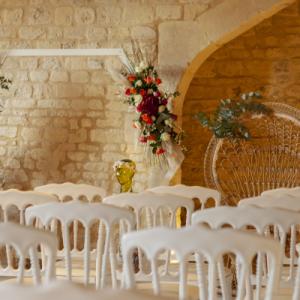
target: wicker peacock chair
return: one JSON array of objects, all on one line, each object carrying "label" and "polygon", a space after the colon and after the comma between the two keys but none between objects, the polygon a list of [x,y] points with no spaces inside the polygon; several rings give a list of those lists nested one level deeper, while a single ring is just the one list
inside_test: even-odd
[{"label": "wicker peacock chair", "polygon": [[236,205],[240,199],[258,195],[265,190],[281,187],[291,187],[300,185],[300,111],[295,108],[284,104],[270,102],[265,104],[272,108],[275,113],[269,117],[257,117],[246,121],[246,125],[250,130],[253,138],[249,141],[236,141],[225,139],[223,140],[213,137],[210,142],[205,155],[205,178],[207,185],[220,191],[224,202],[229,205]]}]

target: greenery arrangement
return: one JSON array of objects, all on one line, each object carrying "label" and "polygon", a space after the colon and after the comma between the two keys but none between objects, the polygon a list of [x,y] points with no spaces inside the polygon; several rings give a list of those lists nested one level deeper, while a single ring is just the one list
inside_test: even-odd
[{"label": "greenery arrangement", "polygon": [[250,92],[239,95],[239,99],[227,99],[221,100],[220,104],[214,112],[210,114],[207,114],[203,112],[198,113],[195,117],[200,123],[203,127],[207,128],[218,138],[240,139],[249,140],[251,137],[249,130],[243,123],[243,119],[248,116],[255,114],[271,115],[272,110],[257,100],[261,98],[260,92]]},{"label": "greenery arrangement", "polygon": [[8,90],[10,86],[10,85],[12,82],[11,80],[6,78],[7,77],[1,76],[0,77],[0,88],[3,89]]}]

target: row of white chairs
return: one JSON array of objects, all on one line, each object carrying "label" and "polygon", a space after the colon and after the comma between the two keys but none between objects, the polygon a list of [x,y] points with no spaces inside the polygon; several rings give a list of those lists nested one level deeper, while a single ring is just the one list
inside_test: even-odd
[{"label": "row of white chairs", "polygon": [[[298,224],[299,213],[271,208],[259,208],[250,206],[246,207],[219,207],[193,213],[192,224],[206,223],[217,230],[210,230],[193,226],[178,230],[162,228],[135,232],[125,235],[122,242],[123,257],[127,276],[125,278],[126,287],[133,288],[135,275],[132,269],[132,250],[138,248],[144,250],[151,263],[151,274],[154,291],[157,295],[160,291],[158,281],[161,276],[158,267],[156,254],[162,250],[171,250],[175,251],[180,262],[179,267],[180,272],[179,287],[179,295],[181,300],[186,298],[187,272],[187,255],[196,252],[195,260],[197,264],[197,279],[195,284],[199,287],[199,299],[215,299],[217,288],[217,272],[219,272],[220,283],[224,300],[230,296],[225,278],[224,269],[221,264],[223,256],[227,252],[234,253],[241,265],[238,280],[239,286],[237,299],[242,296],[247,288],[246,279],[249,274],[249,267],[255,254],[258,254],[257,270],[255,283],[257,299],[261,299],[261,286],[263,282],[262,278],[267,275],[263,271],[263,255],[268,254],[268,266],[267,270],[269,283],[264,299],[272,299],[275,288],[279,286],[279,274],[281,270],[278,262],[282,262],[283,246],[289,226]],[[25,239],[16,249],[19,253],[20,265],[18,278],[22,281],[24,273],[24,259],[30,255],[32,267],[31,271],[36,283],[42,281],[38,266],[38,255],[31,246],[40,243],[48,246],[43,257],[48,264],[46,268],[46,279],[50,280],[53,276],[53,265],[56,248],[55,236],[46,233],[47,239],[38,234],[35,230],[10,223],[3,223],[0,228],[3,244],[9,242],[15,246],[22,241],[21,236]],[[96,206],[92,204],[72,203],[61,204],[53,203],[29,208],[26,213],[26,218],[30,223],[37,215],[46,225],[51,223],[51,206],[68,208],[56,212],[66,224],[68,220],[62,211],[68,211],[70,216],[69,222],[75,219],[71,216],[88,207],[93,209],[81,213],[85,215],[93,210],[95,215],[91,215],[91,219],[102,212],[95,210]],[[264,235],[268,224],[276,225],[280,231],[280,242],[250,234],[224,229],[217,229],[226,224],[230,224],[233,228],[240,229],[250,225],[254,226],[259,234]],[[85,285],[89,283],[89,248],[85,249],[84,278]],[[70,259],[70,252],[66,250],[66,268],[68,272],[72,270]],[[208,284],[201,274],[205,274],[205,261],[209,261]],[[96,277],[96,285],[101,285],[102,278]],[[124,210],[125,217],[131,215],[129,211]],[[100,203],[97,208],[103,207],[112,208]],[[101,274],[101,270],[97,269],[96,276]],[[116,265],[111,265],[112,270],[115,270]],[[119,208],[112,207],[117,213]],[[100,255],[96,264],[100,263]],[[102,256],[108,257],[108,249],[107,253]],[[73,279],[69,272],[69,279]],[[110,245],[107,241],[104,245]],[[88,219],[83,220],[88,223]],[[19,234],[15,234],[20,230]],[[248,288],[251,284],[250,280]]]},{"label": "row of white chairs", "polygon": [[[174,217],[174,212],[180,207],[186,207],[188,221],[190,218],[193,206],[191,198],[189,200],[182,196],[182,202],[179,201],[180,196],[177,201],[170,200],[176,198],[175,196],[170,197],[164,202],[164,197],[161,195],[155,195],[150,192],[137,195],[133,194],[124,194],[106,198],[104,202],[121,206],[129,206],[133,208],[134,213],[131,213],[132,218],[137,223],[143,226],[140,216],[143,209],[142,203],[144,203],[144,207],[149,208],[153,207],[153,210],[149,209],[145,211],[146,219],[146,227],[151,227],[161,225],[168,225],[175,228]],[[51,203],[44,205],[33,207],[26,210],[26,214],[29,221],[27,222],[33,222],[34,218],[39,216],[39,225],[51,227],[49,229],[55,230],[57,226],[54,222],[50,221],[50,219],[55,219],[59,214],[59,210],[63,207],[65,207],[64,211],[69,213],[65,217],[65,213],[61,213],[62,222],[66,225],[62,231],[64,232],[63,237],[68,238],[69,242],[64,241],[64,245],[70,245],[71,240],[66,229],[70,224],[74,224],[74,220],[81,221],[85,228],[85,233],[89,233],[91,222],[95,221],[95,219],[88,219],[80,220],[77,213],[81,210],[83,203],[73,202],[60,205],[57,203]],[[100,255],[105,261],[109,260],[111,269],[114,270],[114,264],[118,261],[110,254],[114,253],[113,249],[114,245],[110,241],[106,243],[99,243],[105,245],[102,250],[104,254]],[[85,260],[84,268],[85,283],[89,283],[89,252],[85,247],[83,252]],[[169,223],[165,223],[165,217],[161,209],[164,203],[168,208],[169,206],[171,218],[173,221]],[[100,218],[102,222],[98,227],[98,240],[101,236],[103,238],[109,236],[109,235],[99,232],[109,227],[104,224],[105,216]],[[71,277],[69,272],[72,267],[70,264],[70,248],[64,251],[67,264],[67,271],[69,278]],[[122,221],[119,226],[124,231],[119,234],[121,235],[128,230],[130,226],[126,226]],[[110,210],[110,206],[101,205],[88,205],[84,207],[90,207],[94,209],[101,206],[103,211],[103,206]],[[103,282],[105,275],[100,278],[100,274],[96,281],[97,285],[103,286]],[[89,238],[89,234],[84,234],[84,244],[88,246]],[[116,274],[111,273],[112,282],[116,282]],[[97,264],[103,266],[98,271],[104,267],[99,258]],[[56,212],[51,215],[52,207],[56,208]],[[86,209],[84,215],[89,214],[90,210]],[[108,225],[112,227],[112,223],[107,222]],[[219,204],[218,199],[216,201],[217,206]],[[112,251],[106,250],[106,255],[105,255],[105,249],[109,249]],[[116,218],[118,223],[121,220]],[[38,215],[42,214],[42,218]],[[113,214],[116,215],[116,210]],[[96,248],[96,253],[99,251]],[[178,188],[176,186],[173,190]],[[197,195],[199,199],[199,192]],[[139,229],[143,227],[140,225]],[[128,210],[125,211],[129,214]],[[128,202],[126,204],[126,198]],[[77,204],[77,210],[75,207]],[[106,269],[104,268],[104,273]]]},{"label": "row of white chairs", "polygon": [[[103,189],[81,184],[63,183],[65,184],[50,184],[45,186],[37,187],[35,191],[25,191],[9,190],[0,192],[0,205],[3,210],[5,223],[10,220],[9,215],[10,209],[15,206],[19,212],[19,220],[20,225],[25,225],[25,211],[32,217],[37,209],[39,214],[38,227],[48,227],[51,218],[50,229],[58,234],[63,245],[58,252],[58,258],[70,264],[70,256],[74,256],[87,258],[89,243],[94,242],[94,247],[91,252],[92,257],[97,263],[99,269],[99,263],[96,258],[104,251],[103,259],[105,263],[108,259],[111,264],[115,263],[110,253],[108,258],[108,246],[111,254],[115,245],[111,242],[105,245],[104,237],[108,237],[108,233],[114,236],[110,239],[115,242],[115,235],[119,239],[126,231],[134,226],[136,230],[161,225],[176,227],[176,212],[180,208],[185,207],[187,212],[186,218],[188,224],[194,208],[193,198],[201,198],[203,205],[210,197],[215,197],[216,205],[220,204],[220,195],[216,191],[200,187],[189,187],[182,185],[174,186],[170,194],[162,194],[150,192],[136,194],[132,193],[112,196],[105,198],[105,193]],[[19,272],[16,268],[15,256],[10,246],[6,246],[6,264],[0,268],[0,276],[15,276]],[[75,200],[84,199],[91,203],[97,198],[108,204],[123,207],[124,209],[111,208],[99,203],[93,205],[83,206],[79,203],[73,202],[63,202],[69,199]],[[102,267],[103,271],[102,280],[96,279],[97,287],[104,285],[106,268]],[[115,223],[120,222],[119,231],[111,230]],[[72,277],[70,265],[65,273],[68,278]],[[112,272],[112,284],[116,284],[115,276]],[[94,222],[98,222],[98,229],[92,228]],[[128,212],[124,207],[131,207],[133,213]],[[91,229],[93,233],[92,241],[89,240]],[[97,255],[97,245],[102,247]],[[85,275],[85,282],[89,280],[89,276]],[[26,269],[24,275],[31,274]],[[84,233],[79,233],[80,226]],[[85,274],[89,274],[89,270],[85,270]],[[146,214],[145,220],[141,214]],[[83,240],[79,246],[80,237]],[[169,187],[162,187],[165,191]],[[180,196],[184,194],[190,198]],[[168,209],[166,214],[163,209]],[[126,221],[130,226],[126,227]],[[179,197],[173,194],[178,193]],[[89,265],[86,260],[85,265]],[[32,223],[31,218],[28,222]],[[64,205],[60,206],[62,201]]]}]

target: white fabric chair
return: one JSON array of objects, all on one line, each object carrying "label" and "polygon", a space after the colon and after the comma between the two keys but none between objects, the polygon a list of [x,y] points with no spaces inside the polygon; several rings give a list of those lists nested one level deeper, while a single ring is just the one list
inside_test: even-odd
[{"label": "white fabric chair", "polygon": [[300,199],[300,187],[296,187],[292,188],[279,188],[265,191],[260,195],[265,196],[276,196],[280,197],[284,195],[290,195],[295,197],[299,197],[297,198]]},{"label": "white fabric chair", "polygon": [[[160,194],[147,191],[140,193],[124,193],[104,198],[103,202],[109,204],[121,207],[131,208],[135,214],[136,222],[136,230],[140,230],[146,228],[150,228],[160,226],[165,226],[173,228],[176,228],[176,212],[183,207],[186,209],[186,224],[190,226],[191,219],[191,215],[194,209],[194,204],[193,200],[182,196],[167,194]],[[151,279],[148,268],[144,261],[142,252],[138,249],[137,254],[138,266],[135,266],[139,269],[136,275],[137,280],[146,281]],[[165,268],[164,270],[165,276],[169,277],[169,265],[172,258],[170,251],[161,255],[161,258],[164,263]]]},{"label": "white fabric chair", "polygon": [[201,205],[201,209],[205,209],[205,205],[209,198],[210,198],[214,199],[215,205],[215,206],[219,206],[221,203],[221,195],[219,191],[212,189],[204,187],[198,186],[189,186],[181,184],[177,185],[171,186],[158,186],[147,190],[156,193],[165,193],[174,195],[181,196],[193,199],[199,199]]},{"label": "white fabric chair", "polygon": [[[115,241],[115,235],[119,234],[118,239],[122,234],[116,230],[116,226],[122,221],[123,228],[127,226],[126,231],[131,230],[135,225],[134,214],[128,210],[99,203],[85,203],[78,201],[72,201],[65,203],[54,203],[31,207],[26,210],[26,218],[27,224],[33,224],[34,219],[38,219],[42,225],[55,231],[59,222],[62,229],[63,250],[65,263],[65,269],[68,280],[72,281],[73,277],[72,275],[73,269],[72,260],[74,261],[77,256],[77,248],[71,249],[72,240],[70,236],[70,226],[75,220],[81,223],[84,228],[84,243],[82,253],[83,260],[84,284],[89,285],[92,276],[90,265],[92,264],[91,257],[93,254],[95,256],[96,288],[104,287],[107,273],[107,265],[108,259],[110,263],[112,286],[117,287],[117,281],[116,277],[117,267]],[[96,231],[97,233],[96,244],[93,249],[91,242],[92,225],[97,225]],[[79,273],[77,280],[82,278]]]},{"label": "white fabric chair", "polygon": [[[173,250],[176,254],[179,261],[179,299],[188,299],[187,291],[188,287],[188,258],[191,253],[195,253],[197,276],[198,294],[191,297],[193,299],[197,298],[203,300],[213,300],[217,299],[217,280],[219,279],[222,295],[222,299],[231,299],[231,289],[226,282],[224,268],[223,254],[234,253],[240,264],[240,268],[238,274],[238,286],[236,299],[244,299],[245,290],[249,300],[252,293],[250,283],[249,272],[253,258],[258,253],[263,252],[268,254],[269,260],[269,278],[264,299],[270,300],[275,293],[279,278],[279,267],[277,264],[280,258],[280,246],[279,242],[256,235],[256,234],[243,232],[232,229],[213,230],[197,226],[191,226],[176,230],[167,228],[157,228],[129,233],[123,236],[122,241],[122,251],[124,259],[125,281],[127,289],[136,287],[132,263],[132,253],[136,247],[143,249],[149,260],[151,265],[152,283],[154,294],[161,295],[161,280],[158,265],[157,257],[161,250],[168,249]],[[206,268],[204,260],[208,262],[208,284],[206,281]]]},{"label": "white fabric chair", "polygon": [[[271,235],[270,226],[272,226],[272,237],[280,241],[281,247],[281,254],[280,263],[282,267],[281,282],[281,287],[285,288],[292,287],[295,279],[296,267],[295,225],[300,224],[300,213],[278,208],[263,208],[252,206],[230,207],[223,206],[223,207],[214,208],[196,212],[192,216],[192,224],[208,224],[211,228],[216,229],[220,228],[225,225],[229,225],[234,228],[248,230],[246,226],[251,226],[255,228],[256,232],[261,235],[269,236]],[[257,261],[258,272],[262,272],[262,267],[264,263],[260,254]],[[288,241],[288,236],[290,233],[291,237],[288,245],[290,253],[289,258],[285,257],[285,252]],[[286,264],[288,269],[288,274],[283,274],[284,268],[283,268]],[[261,293],[260,292],[257,288],[257,293]]]},{"label": "white fabric chair", "polygon": [[11,284],[0,284],[0,291],[1,299],[6,300],[55,300],[113,300],[117,299],[124,300],[153,300],[158,299],[163,300],[164,298],[147,295],[134,291],[120,290],[104,289],[100,291],[96,291],[80,286],[80,285],[64,281],[56,281],[48,285],[44,285],[36,287],[26,286]]},{"label": "white fabric chair", "polygon": [[[57,244],[56,236],[51,233],[49,233],[8,222],[4,223],[0,223],[0,244],[5,246],[9,245],[15,250],[18,259],[17,268],[13,267],[11,256],[7,256],[7,268],[1,267],[2,274],[9,276],[17,276],[17,283],[22,283],[25,276],[32,276],[34,284],[40,284],[42,280],[41,270],[45,272],[45,282],[48,282],[54,279],[55,275],[55,267],[54,269]],[[44,250],[44,254],[42,258],[42,268],[40,269],[38,250],[37,249],[39,245]],[[30,268],[29,270],[25,268],[26,259],[30,257]]]},{"label": "white fabric chair", "polygon": [[102,200],[106,195],[106,191],[104,188],[96,186],[85,184],[76,184],[68,182],[58,184],[54,183],[36,187],[33,190],[37,191],[55,195],[62,201],[64,201],[68,197],[74,200],[79,200],[85,198],[88,202],[92,202],[97,196]]}]

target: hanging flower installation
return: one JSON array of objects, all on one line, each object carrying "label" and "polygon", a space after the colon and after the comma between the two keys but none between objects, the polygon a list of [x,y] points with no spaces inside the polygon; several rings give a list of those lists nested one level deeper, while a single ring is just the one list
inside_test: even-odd
[{"label": "hanging flower installation", "polygon": [[183,148],[182,144],[183,132],[176,124],[177,116],[170,111],[170,109],[172,102],[179,94],[178,92],[170,93],[166,93],[160,89],[160,85],[162,82],[157,72],[152,64],[147,64],[142,61],[136,66],[132,66],[122,73],[125,77],[127,79],[128,85],[125,89],[125,99],[128,104],[134,107],[138,117],[133,122],[133,126],[139,130],[140,132],[139,142],[143,144],[149,149],[154,156],[164,156],[167,150],[168,143],[179,145]]}]

